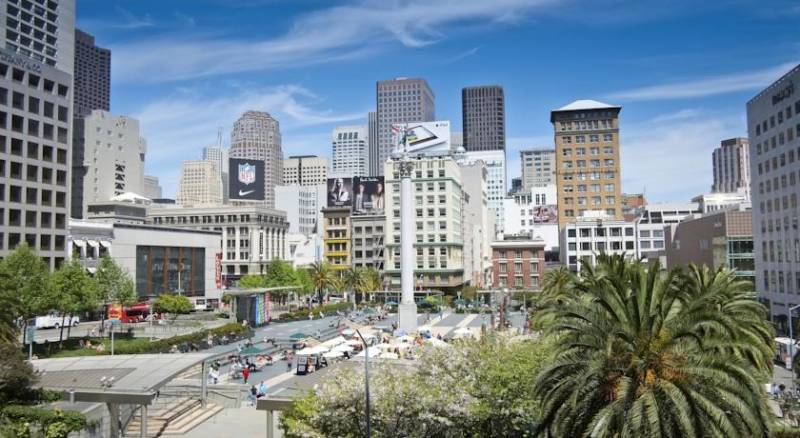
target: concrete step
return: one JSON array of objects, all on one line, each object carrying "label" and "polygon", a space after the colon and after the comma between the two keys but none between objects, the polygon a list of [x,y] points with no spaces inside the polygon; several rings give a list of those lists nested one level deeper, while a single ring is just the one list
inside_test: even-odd
[{"label": "concrete step", "polygon": [[[222,406],[212,403],[208,403],[205,409],[200,406],[200,404],[192,405],[190,409],[185,410],[170,420],[169,421],[162,418],[148,417],[147,436],[151,437],[164,436],[176,436],[183,435],[194,428],[223,410]],[[135,418],[129,425],[125,433],[125,437],[136,437],[140,436],[141,426],[139,419]]]}]

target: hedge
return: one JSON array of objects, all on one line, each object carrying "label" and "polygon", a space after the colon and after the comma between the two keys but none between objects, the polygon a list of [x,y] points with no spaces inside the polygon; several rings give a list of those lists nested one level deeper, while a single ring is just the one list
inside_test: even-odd
[{"label": "hedge", "polygon": [[281,313],[277,319],[282,320],[307,319],[312,312],[316,318],[320,312],[327,315],[340,311],[352,309],[352,303],[340,302],[340,303],[330,304],[310,309],[301,309],[296,311]]},{"label": "hedge", "polygon": [[40,407],[16,405],[5,406],[0,412],[1,424],[5,431],[0,428],[0,433],[19,436],[30,436],[32,427],[40,430],[46,438],[65,438],[72,432],[77,432],[91,426],[83,414],[76,411],[64,411],[57,409],[48,409]]}]

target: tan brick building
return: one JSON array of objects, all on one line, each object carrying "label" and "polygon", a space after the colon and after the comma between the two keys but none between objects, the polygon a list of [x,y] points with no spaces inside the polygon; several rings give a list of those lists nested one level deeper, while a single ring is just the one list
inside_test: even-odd
[{"label": "tan brick building", "polygon": [[578,100],[551,112],[551,122],[554,128],[554,138],[556,150],[556,170],[559,228],[562,229],[566,223],[574,221],[588,211],[602,211],[612,219],[622,219],[621,171],[620,166],[619,116],[621,107],[590,100]]},{"label": "tan brick building", "polygon": [[349,206],[345,207],[328,207],[322,209],[324,229],[323,239],[324,243],[323,256],[324,260],[331,264],[331,267],[336,270],[345,270],[351,268],[351,211]]}]

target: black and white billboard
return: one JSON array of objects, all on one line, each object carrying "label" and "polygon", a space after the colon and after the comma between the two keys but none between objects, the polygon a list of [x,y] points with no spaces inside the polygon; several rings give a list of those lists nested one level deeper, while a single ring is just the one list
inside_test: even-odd
[{"label": "black and white billboard", "polygon": [[236,158],[229,158],[229,199],[234,200],[248,200],[261,201],[265,200],[265,168],[264,161]]},{"label": "black and white billboard", "polygon": [[329,207],[333,207],[352,206],[352,178],[329,178],[327,181],[328,196],[327,205]]},{"label": "black and white billboard", "polygon": [[376,177],[355,177],[353,180],[353,214],[380,214],[384,211],[385,199],[384,176]]}]

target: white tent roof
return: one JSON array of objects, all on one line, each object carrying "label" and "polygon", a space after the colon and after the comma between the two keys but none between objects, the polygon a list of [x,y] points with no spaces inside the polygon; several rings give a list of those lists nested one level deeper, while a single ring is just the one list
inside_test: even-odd
[{"label": "white tent roof", "polygon": [[566,111],[585,110],[598,109],[619,108],[616,106],[594,100],[584,99],[586,100],[577,100],[556,110],[557,111]]},{"label": "white tent roof", "polygon": [[322,343],[319,345],[321,346],[329,348],[329,349],[339,345],[345,342],[345,338],[341,336],[336,336],[338,337],[333,338]]}]

